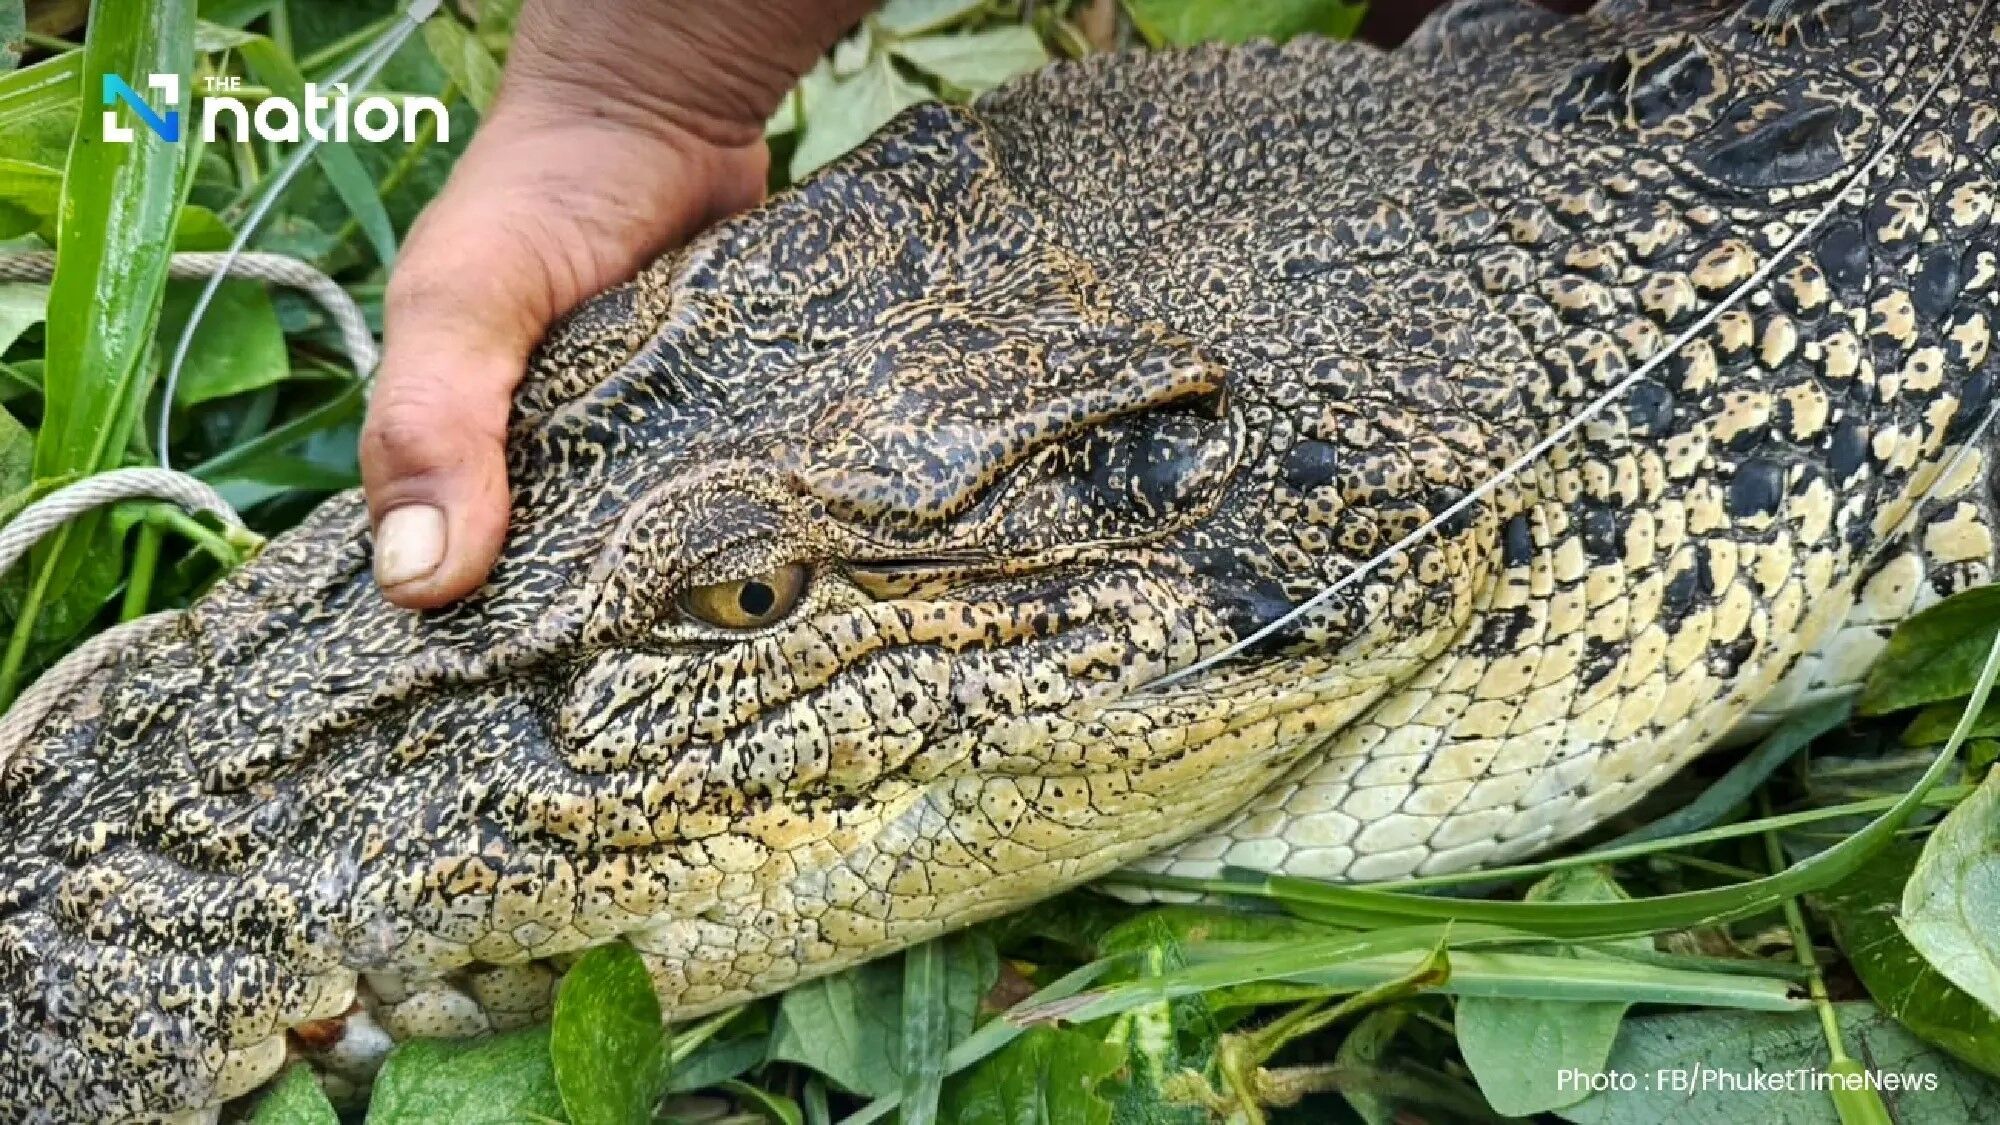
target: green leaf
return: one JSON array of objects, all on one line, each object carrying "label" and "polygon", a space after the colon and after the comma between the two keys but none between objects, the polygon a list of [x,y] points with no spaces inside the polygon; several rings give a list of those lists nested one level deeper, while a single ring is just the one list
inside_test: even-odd
[{"label": "green leaf", "polygon": [[[320,144],[312,157],[326,175],[327,181],[369,241],[380,263],[393,263],[398,248],[395,233],[376,185],[348,142],[330,141]],[[304,105],[306,80],[295,61],[267,37],[249,34],[237,48],[253,71],[279,94]]]},{"label": "green leaf", "polygon": [[1864,868],[1816,897],[1821,915],[1831,924],[1837,943],[1878,1006],[1916,1034],[1989,1073],[2000,1074],[2000,1019],[1930,966],[1898,928],[1896,916],[1904,890],[1922,848],[1914,842],[1900,840]]},{"label": "green leaf", "polygon": [[899,1063],[901,966],[893,960],[871,962],[797,986],[784,993],[770,1043],[770,1059],[796,1062],[819,1072],[852,1093],[878,1097],[900,1089]]},{"label": "green leaf", "polygon": [[506,44],[512,39],[522,0],[479,0],[476,31],[483,42],[490,44]]},{"label": "green leaf", "polygon": [[984,92],[1020,74],[1035,70],[1048,62],[1048,55],[1038,35],[1029,27],[1009,25],[971,33],[918,38],[892,42],[888,50],[920,69],[970,93]]},{"label": "green leaf", "polygon": [[1100,1086],[1123,1066],[1126,1051],[1081,1031],[1035,1026],[954,1084],[947,1121],[957,1125],[1109,1125],[1113,1107],[1100,1091]]},{"label": "green leaf", "polygon": [[[1818,1016],[1810,1011],[1787,1014],[1698,1011],[1627,1019],[1603,1073],[1630,1077],[1630,1088],[1599,1092],[1557,1113],[1580,1125],[1654,1125],[1669,1119],[1676,1125],[1840,1125],[1832,1099],[1813,1077],[1829,1068],[1827,1045]],[[1865,1062],[1876,1081],[1897,1083],[1896,1092],[1883,1091],[1902,1123],[2000,1121],[2000,1086],[1918,1039],[1865,1001],[1834,1005],[1849,1053]]]},{"label": "green leaf", "polygon": [[[1374,1068],[1382,1061],[1390,1046],[1410,1018],[1412,1012],[1408,1006],[1400,1005],[1372,1010],[1343,1038],[1336,1057],[1336,1065],[1345,1070],[1360,1071]],[[1391,1125],[1395,1112],[1393,1103],[1380,1092],[1363,1085],[1352,1087],[1343,1086],[1340,1093],[1366,1125]]]},{"label": "green leaf", "polygon": [[1242,43],[1262,37],[1281,41],[1308,32],[1343,38],[1351,37],[1358,31],[1367,4],[1345,0],[1125,0],[1125,7],[1140,30],[1151,42],[1184,45],[1206,42]]},{"label": "green leaf", "polygon": [[792,179],[797,180],[855,147],[903,110],[930,99],[929,92],[899,76],[886,54],[877,53],[858,72],[846,78],[816,77],[810,74],[800,88],[806,125],[789,167]]},{"label": "green leaf", "polygon": [[249,1119],[249,1125],[338,1125],[339,1117],[322,1089],[310,1066],[302,1063],[292,1065],[262,1098]]},{"label": "green leaf", "polygon": [[560,1118],[564,1111],[551,1060],[549,1028],[537,1027],[489,1038],[464,1041],[412,1040],[392,1051],[377,1078],[367,1118],[368,1125],[431,1125],[440,1121],[457,1125],[517,1125],[535,1118]]},{"label": "green leaf", "polygon": [[767,1121],[775,1125],[804,1125],[804,1113],[793,1100],[783,1095],[732,1079],[721,1084],[721,1089],[753,1107]]},{"label": "green leaf", "polygon": [[0,239],[8,239],[31,233],[38,235],[46,243],[55,245],[62,198],[62,173],[57,169],[25,161],[0,157]]},{"label": "green leaf", "polygon": [[[1505,1116],[1528,1116],[1572,1104],[1582,1098],[1587,1091],[1560,1083],[1560,1076],[1567,1071],[1595,1072],[1601,1068],[1612,1049],[1629,1002],[1580,1003],[1466,997],[1458,1001],[1455,1026],[1461,1051],[1493,1110]],[[1525,896],[1529,901],[1616,902],[1629,898],[1600,868],[1579,868],[1558,872],[1539,883]],[[1547,947],[1554,955],[1573,954],[1566,946]],[[1651,949],[1651,940],[1639,938],[1635,947]]]},{"label": "green leaf", "polygon": [[0,153],[27,163],[51,165],[62,162],[74,132],[81,87],[83,52],[73,50],[11,73],[0,75]]},{"label": "green leaf", "polygon": [[707,1043],[672,1071],[667,1093],[681,1093],[704,1089],[738,1077],[753,1067],[764,1062],[768,1051],[768,1039],[762,1035],[749,1035],[723,1041]]},{"label": "green leaf", "polygon": [[1969,694],[1996,633],[2000,633],[2000,586],[1985,586],[1962,592],[1928,608],[1900,624],[1874,665],[1856,708],[1861,715],[1879,715],[1921,705],[1957,699]]},{"label": "green leaf", "polygon": [[1902,894],[1900,927],[1917,951],[1944,976],[1993,1012],[2000,1012],[2000,894],[2000,772],[1990,772],[1977,790],[1947,815],[1927,841]]},{"label": "green leaf", "polygon": [[[784,993],[771,1038],[769,1059],[795,1062],[814,1069],[851,1092],[876,1098],[902,1092],[902,1021],[903,968],[897,960],[872,962],[803,984]],[[947,1047],[970,1032],[980,1002],[997,974],[998,958],[985,934],[973,931],[947,936],[944,988],[949,1015]]]},{"label": "green leaf", "polygon": [[46,284],[7,282],[0,284],[0,354],[4,354],[28,329],[46,318],[49,290]]},{"label": "green leaf", "polygon": [[[278,384],[291,376],[286,342],[267,290],[255,281],[227,281],[221,286],[198,329],[176,391],[176,404],[185,407]],[[168,347],[178,340],[200,289],[197,285],[171,285],[163,305],[158,337]]]},{"label": "green leaf", "polygon": [[573,1125],[646,1125],[666,1086],[666,1035],[657,996],[642,957],[630,946],[621,942],[589,949],[565,975],[556,999],[550,1047],[556,1082]]},{"label": "green leaf", "polygon": [[950,26],[961,21],[984,6],[984,0],[886,0],[876,14],[875,22],[881,30],[891,35],[904,37],[920,35]]},{"label": "green leaf", "polygon": [[443,12],[426,22],[423,29],[423,37],[433,56],[480,114],[486,114],[498,90],[501,76],[501,67],[477,37],[448,12]]}]

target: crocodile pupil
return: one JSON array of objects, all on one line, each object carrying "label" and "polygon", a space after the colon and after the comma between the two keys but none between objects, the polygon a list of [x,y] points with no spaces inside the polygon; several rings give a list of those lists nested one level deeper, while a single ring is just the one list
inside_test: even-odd
[{"label": "crocodile pupil", "polygon": [[740,610],[747,616],[753,618],[761,618],[770,613],[775,606],[777,600],[775,591],[766,583],[752,580],[744,583],[739,591],[738,602]]}]

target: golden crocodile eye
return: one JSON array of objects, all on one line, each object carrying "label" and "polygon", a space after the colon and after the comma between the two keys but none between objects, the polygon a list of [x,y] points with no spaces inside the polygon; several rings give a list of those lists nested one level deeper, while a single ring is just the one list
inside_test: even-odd
[{"label": "golden crocodile eye", "polygon": [[806,588],[809,572],[803,564],[788,564],[756,577],[691,588],[681,595],[679,603],[684,612],[698,620],[718,628],[740,630],[763,628],[781,620],[795,608]]}]

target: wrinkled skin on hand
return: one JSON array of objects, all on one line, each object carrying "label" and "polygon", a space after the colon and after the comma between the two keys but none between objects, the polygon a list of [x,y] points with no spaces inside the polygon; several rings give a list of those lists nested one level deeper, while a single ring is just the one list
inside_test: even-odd
[{"label": "wrinkled skin on hand", "polygon": [[[1506,858],[1574,833],[1623,807],[1737,722],[1830,638],[1887,627],[1849,613],[1915,518],[1935,589],[1986,577],[1983,417],[1992,383],[1995,22],[1984,4],[1765,3],[1736,9],[1621,3],[1586,22],[1482,2],[1392,56],[1322,43],[1095,60],[1021,82],[969,110],[921,107],[840,164],[587,305],[547,343],[518,399],[511,432],[512,533],[492,580],[470,600],[429,614],[390,608],[371,585],[361,501],[341,496],[53,710],[0,774],[0,1107],[10,1119],[98,1122],[205,1108],[256,1085],[283,1059],[286,1028],[348,1011],[363,978],[376,1015],[408,1035],[477,1029],[494,974],[623,936],[645,953],[670,1016],[694,1015],[969,924],[1140,859],[1194,873],[1230,863],[1365,879]],[[1740,300],[1619,406],[1529,471],[1263,645],[1161,691],[1147,686],[1248,636],[1449,506],[1722,300]],[[1853,179],[1867,197],[1798,254],[1784,246]],[[1950,285],[1923,273],[1949,249]]]}]

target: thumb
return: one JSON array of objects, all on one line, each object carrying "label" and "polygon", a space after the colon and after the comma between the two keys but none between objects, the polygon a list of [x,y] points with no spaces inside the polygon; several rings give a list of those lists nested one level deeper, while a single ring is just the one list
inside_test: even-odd
[{"label": "thumb", "polygon": [[462,215],[443,199],[420,226],[392,278],[385,304],[385,349],[363,431],[360,450],[362,477],[376,531],[375,568],[377,583],[388,600],[411,609],[440,607],[478,588],[496,558],[505,537],[509,508],[504,449],[511,398],[532,349],[551,316],[545,265],[523,241],[493,237],[493,215]]}]

